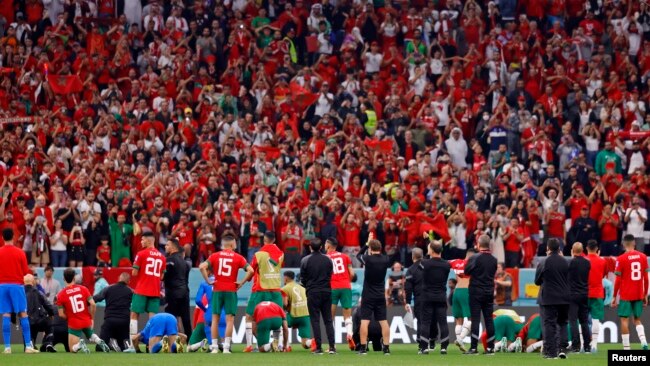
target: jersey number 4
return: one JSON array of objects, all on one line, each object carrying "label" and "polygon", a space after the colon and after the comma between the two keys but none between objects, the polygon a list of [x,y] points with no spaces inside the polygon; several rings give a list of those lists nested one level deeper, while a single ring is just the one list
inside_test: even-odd
[{"label": "jersey number 4", "polygon": [[144,271],[146,275],[154,276],[157,277],[161,277],[162,261],[161,259],[153,258],[147,258],[146,260],[145,271]]}]

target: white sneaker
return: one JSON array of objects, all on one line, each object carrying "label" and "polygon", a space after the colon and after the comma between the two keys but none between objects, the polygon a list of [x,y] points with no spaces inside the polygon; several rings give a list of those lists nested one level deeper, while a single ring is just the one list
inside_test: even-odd
[{"label": "white sneaker", "polygon": [[136,352],[135,348],[131,347],[125,349],[121,352],[126,353],[136,353]]},{"label": "white sneaker", "polygon": [[506,337],[503,337],[501,340],[501,346],[500,351],[503,352],[508,352],[508,341]]},{"label": "white sneaker", "polygon": [[460,340],[456,339],[454,343],[459,349],[461,352],[465,352],[467,351],[464,344]]},{"label": "white sneaker", "polygon": [[523,352],[522,351],[522,341],[520,337],[517,337],[515,341],[515,343],[514,352],[519,353]]},{"label": "white sneaker", "polygon": [[219,350],[218,346],[210,346],[211,354],[218,354],[220,353]]},{"label": "white sneaker", "polygon": [[11,348],[5,348],[3,352],[3,354],[10,354],[12,353]]},{"label": "white sneaker", "polygon": [[40,351],[33,347],[26,347],[24,353],[29,354],[35,354],[40,353]]},{"label": "white sneaker", "polygon": [[88,354],[90,353],[90,351],[87,346],[85,342],[85,340],[81,339],[79,341],[79,347],[78,352]]},{"label": "white sneaker", "polygon": [[222,352],[224,354],[230,354],[232,353],[230,349],[229,348],[225,348],[225,346]]}]

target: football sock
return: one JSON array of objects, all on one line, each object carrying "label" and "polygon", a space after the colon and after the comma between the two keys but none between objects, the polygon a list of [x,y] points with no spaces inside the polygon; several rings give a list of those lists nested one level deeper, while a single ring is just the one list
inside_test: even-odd
[{"label": "football sock", "polygon": [[312,339],[307,339],[305,343],[305,344],[307,348],[311,348],[312,343]]},{"label": "football sock", "polygon": [[201,348],[202,344],[202,342],[197,342],[197,343],[190,345],[188,348],[190,352],[194,352]]},{"label": "football sock", "polygon": [[265,352],[269,352],[271,350],[271,346],[270,344],[266,344],[262,347]]},{"label": "football sock", "polygon": [[469,319],[465,319],[462,325],[462,328],[459,337],[459,339],[461,342],[470,334],[471,330],[471,322]]},{"label": "football sock", "polygon": [[246,344],[247,346],[251,346],[252,344],[252,338],[253,334],[252,329],[252,322],[248,322],[247,320],[246,325],[245,336],[246,340]]},{"label": "football sock", "polygon": [[136,335],[138,332],[138,320],[136,319],[131,319],[129,325],[130,336],[131,335]]},{"label": "football sock", "polygon": [[279,340],[280,332],[279,330],[273,330],[272,333],[273,340]]},{"label": "football sock", "polygon": [[3,337],[5,344],[5,348],[10,348],[11,346],[10,338],[11,336],[11,318],[9,317],[4,317],[3,315],[2,328],[3,333]]},{"label": "football sock", "polygon": [[89,341],[95,344],[99,344],[101,341],[101,339],[96,335],[98,334],[93,334],[89,339]]},{"label": "football sock", "polygon": [[628,334],[622,334],[622,342],[624,350],[630,350],[630,335]]},{"label": "football sock", "polygon": [[592,323],[592,347],[596,346],[597,345],[600,331],[600,321],[593,318]]},{"label": "football sock", "polygon": [[212,347],[216,348],[217,346],[218,348],[218,340],[213,338],[211,342]]},{"label": "football sock", "polygon": [[162,348],[162,341],[158,341],[160,342],[155,343],[151,350],[151,353],[159,353]]},{"label": "football sock", "polygon": [[641,324],[640,324],[636,326],[636,330],[640,341],[643,345],[647,344],[647,342],[644,330],[644,326]]},{"label": "football sock", "polygon": [[231,337],[225,337],[224,347],[225,349],[229,349],[231,348],[231,344],[232,340]]},{"label": "football sock", "polygon": [[[283,340],[284,342],[283,336],[283,332],[282,327],[278,332],[278,338],[276,338],[278,341],[279,346],[282,350],[282,347],[284,347]],[[274,335],[275,337],[275,334]]]},{"label": "football sock", "polygon": [[512,343],[508,346],[508,352],[515,352],[516,343],[514,342]]},{"label": "football sock", "polygon": [[78,351],[80,347],[80,343],[76,343],[76,344],[72,346],[72,352],[78,352]]},{"label": "football sock", "polygon": [[494,343],[494,351],[496,352],[500,351],[501,347],[502,346],[501,341],[499,341]]},{"label": "football sock", "polygon": [[543,343],[543,341],[538,341],[527,347],[526,350],[527,353],[531,353],[536,351],[540,349],[542,347]]},{"label": "football sock", "polygon": [[31,346],[31,331],[29,322],[29,318],[27,316],[20,318],[20,322],[23,338],[23,340],[25,345]]},{"label": "football sock", "polygon": [[346,334],[351,337],[353,336],[353,332],[352,319],[348,317],[344,321],[346,330]]},{"label": "football sock", "polygon": [[462,331],[462,324],[456,324],[455,327],[455,331],[456,339],[460,340],[460,335]]}]

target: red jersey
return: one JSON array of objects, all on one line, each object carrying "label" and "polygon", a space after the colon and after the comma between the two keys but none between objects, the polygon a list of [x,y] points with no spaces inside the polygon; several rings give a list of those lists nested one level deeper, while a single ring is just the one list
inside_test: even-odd
[{"label": "red jersey", "polygon": [[97,251],[97,255],[100,260],[107,263],[111,262],[111,250],[110,246],[104,246],[102,245],[98,247]]},{"label": "red jersey", "polygon": [[637,301],[645,298],[648,290],[648,264],[646,255],[635,250],[632,250],[621,255],[617,258],[615,270],[615,274],[617,275],[614,292],[614,298],[618,295],[620,289],[620,299],[624,301]]},{"label": "red jersey", "polygon": [[[536,313],[531,316],[526,323],[522,328],[518,334],[518,337],[522,339],[524,342],[529,338],[527,338],[529,330],[533,321],[535,321],[535,319],[540,317],[540,315]],[[541,320],[537,320],[538,322]]]},{"label": "red jersey", "polygon": [[0,248],[0,257],[4,263],[0,268],[0,284],[14,284],[23,285],[24,281],[23,279],[25,275],[31,273],[30,269],[28,267],[26,256],[23,250],[12,245],[5,245]]},{"label": "red jersey", "polygon": [[[137,284],[134,293],[139,295],[151,297],[160,297],[160,291],[161,283],[166,267],[166,258],[156,248],[146,248],[137,253],[134,261],[133,268],[139,271]],[[145,270],[141,270],[143,266]]]},{"label": "red jersey", "polygon": [[591,262],[591,268],[589,273],[588,286],[588,297],[596,299],[603,299],[605,296],[604,289],[602,281],[606,274],[606,263],[605,259],[596,254],[589,254],[585,257]]},{"label": "red jersey", "polygon": [[280,306],[273,302],[267,301],[263,301],[256,306],[253,315],[254,321],[257,323],[264,320],[274,318],[280,318],[285,319],[286,317],[284,310]]},{"label": "red jersey", "polygon": [[89,301],[92,297],[88,289],[84,286],[73,284],[62,289],[58,294],[56,298],[56,303],[58,307],[64,309],[67,319],[69,329],[79,330],[92,327],[93,320],[88,307]]},{"label": "red jersey", "polygon": [[333,270],[331,280],[331,289],[351,289],[351,280],[349,274],[349,266],[351,266],[351,261],[349,256],[337,251],[327,252],[327,256],[332,260],[333,264]]},{"label": "red jersey", "polygon": [[464,270],[466,263],[467,262],[463,259],[456,259],[449,262],[449,263],[457,278],[468,278],[471,276],[464,274]]},{"label": "red jersey", "polygon": [[215,281],[213,287],[213,291],[228,292],[237,292],[237,279],[239,270],[247,268],[248,264],[245,258],[239,254],[231,250],[224,250],[211,254],[207,261],[215,276]]}]

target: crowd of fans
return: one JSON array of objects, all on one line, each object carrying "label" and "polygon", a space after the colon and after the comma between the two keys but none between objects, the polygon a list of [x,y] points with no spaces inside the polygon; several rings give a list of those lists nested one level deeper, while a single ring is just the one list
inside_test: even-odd
[{"label": "crowd of fans", "polygon": [[0,227],[12,227],[31,263],[38,266],[97,265],[128,266],[140,247],[140,234],[147,228],[154,231],[161,249],[170,237],[178,237],[193,265],[219,249],[219,238],[226,232],[237,237],[239,251],[249,257],[259,248],[265,231],[274,231],[290,267],[297,267],[305,247],[314,238],[336,237],[343,251],[353,256],[371,232],[400,263],[409,265],[411,248],[423,245],[429,227],[446,242],[444,256],[459,259],[483,232],[493,237],[493,254],[508,267],[531,267],[549,237],[560,238],[568,249],[574,241],[599,240],[602,255],[618,255],[623,231],[636,235],[639,249],[645,249],[650,182],[646,172],[650,157],[650,115],[646,111],[650,90],[650,8],[644,0],[444,0],[433,1],[353,0],[168,0],[0,0]]}]

